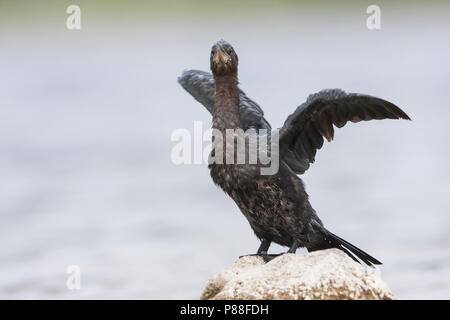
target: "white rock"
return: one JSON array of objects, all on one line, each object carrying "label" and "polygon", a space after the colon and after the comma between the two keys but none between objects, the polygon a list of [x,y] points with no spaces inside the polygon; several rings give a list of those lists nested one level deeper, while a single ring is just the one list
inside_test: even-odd
[{"label": "white rock", "polygon": [[309,253],[305,255],[289,254],[282,255],[265,264],[260,256],[247,256],[239,259],[228,269],[209,280],[202,294],[201,299],[234,299],[238,300],[243,299],[338,299],[394,299],[393,294],[386,284],[369,268],[365,268],[354,261],[339,249],[330,249]]}]

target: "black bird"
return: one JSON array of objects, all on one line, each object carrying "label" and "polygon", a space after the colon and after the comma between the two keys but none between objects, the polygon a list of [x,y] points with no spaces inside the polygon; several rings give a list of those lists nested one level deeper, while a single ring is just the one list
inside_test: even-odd
[{"label": "black bird", "polygon": [[[261,165],[243,164],[213,163],[209,165],[211,177],[236,203],[249,222],[252,229],[261,242],[257,254],[264,256],[266,261],[275,255],[267,255],[271,241],[290,248],[287,253],[295,253],[298,247],[305,247],[309,251],[337,248],[345,252],[353,259],[358,262],[355,256],[370,266],[381,262],[348,242],[327,230],[311,205],[303,183],[297,174],[303,174],[314,161],[316,151],[322,147],[325,137],[329,142],[334,138],[334,126],[341,128],[349,121],[354,122],[387,119],[411,119],[400,108],[385,100],[367,95],[347,93],[339,89],[327,89],[311,95],[287,119],[279,132],[279,171],[272,175],[263,175],[254,169]],[[208,109],[213,116],[213,127],[224,133],[226,129],[271,129],[260,107],[238,88],[238,57],[231,45],[223,40],[213,45],[210,58],[210,64],[213,76],[209,73],[196,70],[185,71],[178,81],[191,95]]]}]

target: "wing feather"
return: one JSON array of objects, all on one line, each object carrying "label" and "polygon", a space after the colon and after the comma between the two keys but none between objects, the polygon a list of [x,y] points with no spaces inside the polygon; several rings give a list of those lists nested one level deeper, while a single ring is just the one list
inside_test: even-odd
[{"label": "wing feather", "polygon": [[303,173],[309,168],[309,164],[314,162],[316,153],[323,145],[324,138],[331,142],[334,138],[334,129],[333,125],[339,128],[343,127],[348,122],[356,122],[372,120],[391,119],[403,119],[410,120],[409,116],[397,106],[385,100],[367,95],[347,93],[339,89],[328,89],[309,96],[306,102],[299,106],[294,113],[290,115],[280,130],[280,158],[287,163],[293,171],[299,174]]}]

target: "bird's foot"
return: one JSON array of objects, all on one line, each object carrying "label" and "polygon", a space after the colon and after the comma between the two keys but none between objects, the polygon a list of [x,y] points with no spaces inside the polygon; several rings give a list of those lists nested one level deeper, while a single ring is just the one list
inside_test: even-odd
[{"label": "bird's foot", "polygon": [[281,255],[286,254],[284,253],[276,254],[258,253],[256,254],[250,254],[239,256],[239,258],[245,257],[248,256],[260,256],[264,261],[266,263]]},{"label": "bird's foot", "polygon": [[284,254],[286,253],[281,253],[279,254],[267,254],[264,256],[262,256],[263,259],[265,263],[268,263],[269,262],[275,258]]}]

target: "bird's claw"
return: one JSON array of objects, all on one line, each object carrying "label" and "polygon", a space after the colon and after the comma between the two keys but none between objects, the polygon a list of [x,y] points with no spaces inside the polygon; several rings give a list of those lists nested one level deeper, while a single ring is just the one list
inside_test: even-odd
[{"label": "bird's claw", "polygon": [[279,254],[269,254],[266,252],[260,252],[262,253],[251,254],[243,255],[238,257],[240,258],[248,256],[257,256],[261,257],[264,261],[265,263],[269,262],[275,258],[281,255],[286,254],[284,252]]}]

